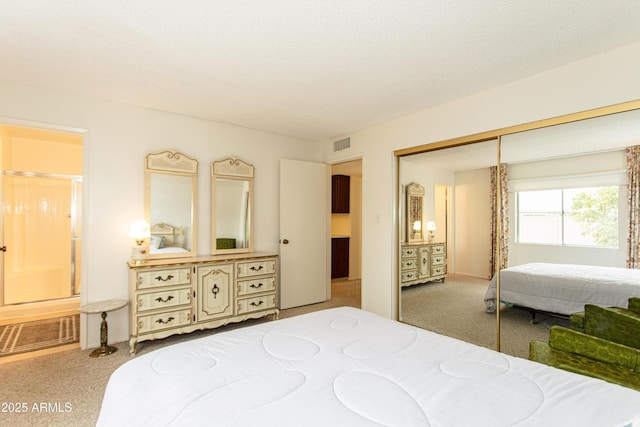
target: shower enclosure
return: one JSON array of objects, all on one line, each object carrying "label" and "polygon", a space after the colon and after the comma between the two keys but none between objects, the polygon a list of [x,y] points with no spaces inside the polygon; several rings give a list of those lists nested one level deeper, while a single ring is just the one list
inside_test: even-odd
[{"label": "shower enclosure", "polygon": [[0,306],[6,306],[68,298],[79,295],[80,291],[81,240],[82,232],[81,216],[82,196],[82,177],[76,176],[59,175],[4,171],[2,175],[2,218],[3,240],[1,246],[3,252],[2,281]]}]

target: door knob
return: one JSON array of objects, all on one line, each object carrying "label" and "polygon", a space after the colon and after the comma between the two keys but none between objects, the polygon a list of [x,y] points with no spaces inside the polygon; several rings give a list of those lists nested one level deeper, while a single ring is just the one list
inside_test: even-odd
[{"label": "door knob", "polygon": [[283,244],[287,244],[289,243],[288,239],[283,239],[285,240],[281,240],[282,245]]}]

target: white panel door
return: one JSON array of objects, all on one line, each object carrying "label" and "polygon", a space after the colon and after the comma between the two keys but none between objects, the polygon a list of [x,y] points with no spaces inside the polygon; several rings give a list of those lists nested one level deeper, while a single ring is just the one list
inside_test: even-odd
[{"label": "white panel door", "polygon": [[327,252],[328,238],[328,198],[329,190],[327,168],[326,164],[284,159],[280,160],[280,249],[281,269],[280,308],[284,309],[326,301],[328,297],[327,293],[328,281],[328,257]]}]

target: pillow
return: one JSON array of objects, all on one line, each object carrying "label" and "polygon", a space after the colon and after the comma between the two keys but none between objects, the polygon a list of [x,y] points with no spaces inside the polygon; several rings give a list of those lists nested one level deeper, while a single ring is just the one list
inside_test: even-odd
[{"label": "pillow", "polygon": [[161,236],[152,235],[150,238],[150,249],[155,250],[159,249],[164,247],[164,238],[165,237]]}]

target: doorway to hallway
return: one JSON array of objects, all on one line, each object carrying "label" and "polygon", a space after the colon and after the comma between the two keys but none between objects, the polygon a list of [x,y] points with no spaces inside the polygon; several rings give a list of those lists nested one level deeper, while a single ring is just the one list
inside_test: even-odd
[{"label": "doorway to hallway", "polygon": [[357,282],[359,293],[360,287],[362,256],[362,159],[349,161],[331,165],[332,185],[332,198],[331,235],[332,249],[331,260],[332,282],[338,282],[350,283]]}]

